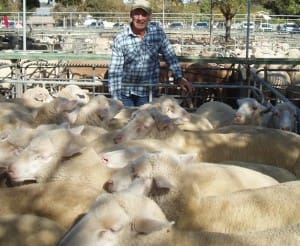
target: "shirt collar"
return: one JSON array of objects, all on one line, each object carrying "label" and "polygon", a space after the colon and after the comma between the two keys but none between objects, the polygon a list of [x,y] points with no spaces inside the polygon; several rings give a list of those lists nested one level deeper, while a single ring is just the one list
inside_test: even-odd
[{"label": "shirt collar", "polygon": [[[127,35],[133,36],[137,36],[137,35],[133,33],[131,26],[131,23],[126,27],[125,31],[126,30]],[[150,29],[150,27],[149,22],[146,29],[146,34],[149,33]]]}]

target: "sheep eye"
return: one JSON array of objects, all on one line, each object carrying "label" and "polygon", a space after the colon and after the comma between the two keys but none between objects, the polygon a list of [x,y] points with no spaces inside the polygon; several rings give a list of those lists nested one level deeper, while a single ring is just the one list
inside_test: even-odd
[{"label": "sheep eye", "polygon": [[132,177],[134,179],[136,179],[140,177],[137,173],[134,173]]},{"label": "sheep eye", "polygon": [[257,110],[257,106],[253,106],[253,108],[252,106],[253,110]]}]

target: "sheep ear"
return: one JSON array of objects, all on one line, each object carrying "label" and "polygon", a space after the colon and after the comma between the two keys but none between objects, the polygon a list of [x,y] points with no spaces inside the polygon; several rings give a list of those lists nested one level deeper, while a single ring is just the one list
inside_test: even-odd
[{"label": "sheep ear", "polygon": [[63,156],[66,157],[70,157],[76,154],[78,154],[85,150],[86,148],[87,147],[77,146],[75,143],[75,145],[73,144],[72,146],[72,144],[68,146],[64,151]]},{"label": "sheep ear", "polygon": [[152,189],[159,191],[165,191],[167,192],[174,187],[169,181],[166,177],[161,176],[157,176],[152,180],[154,181]]},{"label": "sheep ear", "polygon": [[66,100],[62,101],[58,104],[57,109],[58,112],[61,112],[73,110],[77,107],[78,103],[76,100]]},{"label": "sheep ear", "polygon": [[86,127],[83,125],[81,125],[76,127],[70,128],[69,127],[69,131],[73,134],[76,135],[80,135],[84,129]]},{"label": "sheep ear", "polygon": [[124,192],[129,192],[133,194],[142,195],[148,195],[150,191],[152,182],[153,181],[149,178],[143,179],[145,178],[136,178],[131,184]]},{"label": "sheep ear", "polygon": [[156,220],[147,218],[138,217],[134,219],[131,226],[132,230],[142,234],[149,234],[156,231],[159,231],[165,228],[171,227],[174,223],[174,221],[170,222]]}]

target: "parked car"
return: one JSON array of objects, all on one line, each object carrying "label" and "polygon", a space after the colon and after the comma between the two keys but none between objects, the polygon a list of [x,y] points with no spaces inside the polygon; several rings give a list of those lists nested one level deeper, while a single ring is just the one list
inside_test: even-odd
[{"label": "parked car", "polygon": [[197,30],[205,30],[209,29],[209,24],[206,22],[199,22],[195,23],[192,27],[192,29]]},{"label": "parked car", "polygon": [[[246,22],[242,22],[240,28],[244,30],[246,30],[248,27],[248,22],[244,21]],[[254,22],[249,22],[249,30],[252,31],[253,31],[255,27]]]},{"label": "parked car", "polygon": [[282,31],[292,33],[300,33],[300,27],[295,23],[288,23],[284,24],[281,30]]},{"label": "parked car", "polygon": [[95,21],[91,22],[87,27],[90,28],[95,28],[104,29],[104,25],[102,21]]},{"label": "parked car", "polygon": [[168,27],[169,29],[180,30],[184,28],[184,26],[182,22],[174,22],[170,23]]},{"label": "parked car", "polygon": [[273,31],[273,26],[271,24],[267,23],[261,23],[259,26],[258,30],[264,32],[268,32]]},{"label": "parked car", "polygon": [[113,29],[124,29],[126,27],[126,23],[122,22],[117,22],[113,25]]}]

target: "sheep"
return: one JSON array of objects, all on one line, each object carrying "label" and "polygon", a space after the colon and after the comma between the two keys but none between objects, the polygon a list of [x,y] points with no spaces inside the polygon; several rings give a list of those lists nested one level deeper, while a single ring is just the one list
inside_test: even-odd
[{"label": "sheep", "polygon": [[32,214],[50,219],[56,222],[65,229],[70,228],[82,214],[86,213],[94,201],[101,191],[100,189],[96,189],[87,185],[82,186],[80,183],[68,182],[47,182],[49,183],[29,184],[16,187],[4,188],[0,188],[0,197],[1,203],[0,212],[0,216],[12,214]]},{"label": "sheep", "polygon": [[217,101],[211,101],[209,102],[204,103],[199,107],[197,108],[196,113],[206,118],[210,122],[214,129],[217,128],[228,125],[232,124],[234,122],[234,118],[236,111],[229,105],[225,103]]},{"label": "sheep", "polygon": [[[184,69],[184,77],[188,80],[192,82],[200,83],[210,83],[225,84],[231,81],[233,77],[233,64],[224,64],[206,63],[208,64],[202,63],[192,63]],[[218,98],[224,99],[226,95],[226,89],[220,88],[215,89],[210,89],[203,94],[200,94],[201,102],[193,102],[193,106],[198,105],[213,97]]]},{"label": "sheep", "polygon": [[158,135],[162,132],[167,128],[171,131],[176,128],[175,123],[176,119],[172,119],[166,115],[161,113],[158,108],[147,105],[141,109],[134,112],[131,120],[122,128],[117,131],[114,138],[114,142],[117,143],[123,142],[132,139],[140,139],[146,137],[146,136],[151,138]]},{"label": "sheep", "polygon": [[[300,219],[299,207],[300,203],[300,181],[291,181],[267,187],[247,190],[243,190],[224,195],[200,197],[194,197],[190,198],[190,206],[186,207],[185,216],[180,217],[177,223],[178,228],[188,228],[191,230],[198,230],[220,232],[242,232],[257,231],[277,227],[299,223]],[[182,194],[182,200],[187,199],[188,194]]]},{"label": "sheep", "polygon": [[290,103],[286,102],[281,102],[283,103],[277,103],[272,109],[272,115],[270,121],[270,127],[295,132],[297,133],[297,115],[298,115],[296,107]]},{"label": "sheep", "polygon": [[40,107],[33,112],[34,122],[35,122],[35,126],[37,126],[41,124],[59,124],[67,122],[70,122],[70,112],[74,111],[78,105],[78,102],[75,100],[69,100],[65,98],[64,98],[56,97],[58,98],[54,98],[51,102],[45,103]]},{"label": "sheep", "polygon": [[27,246],[38,245],[51,246],[56,245],[60,238],[62,237],[66,230],[64,229],[55,222],[49,219],[42,217],[30,214],[26,214],[22,215],[6,215],[0,217],[0,232],[1,230],[0,239],[0,245],[22,245]]},{"label": "sheep", "polygon": [[151,107],[155,107],[158,111],[172,119],[175,120],[175,123],[178,124],[179,128],[183,130],[190,130],[194,131],[203,130],[209,130],[213,129],[213,126],[209,120],[201,115],[191,113],[187,112],[184,108],[180,106],[179,102],[174,98],[171,96],[166,95],[155,99],[151,103],[150,107],[145,107],[140,107],[140,110],[146,109],[146,110],[150,108]]},{"label": "sheep", "polygon": [[18,105],[17,103],[9,102],[0,102],[1,111],[0,114],[0,136],[4,136],[8,135],[10,131],[16,128],[24,126],[25,127],[32,127],[33,124],[34,126],[34,118],[31,113],[30,110],[23,105]]},{"label": "sheep", "polygon": [[[79,184],[83,185],[87,185],[96,189],[100,189],[111,176],[114,172],[114,170],[106,165],[105,156],[98,154],[92,148],[88,148],[84,150],[83,149],[82,153],[66,160],[64,160],[57,164],[57,165],[47,169],[42,166],[37,170],[32,171],[34,176],[30,180],[34,180],[38,183],[53,182],[59,182],[64,181],[81,183]],[[31,163],[27,163],[27,169],[34,169]],[[22,177],[22,172],[18,174]],[[9,167],[8,172],[9,173],[11,169]],[[16,178],[16,175],[13,177]]]},{"label": "sheep", "polygon": [[[185,210],[186,206],[190,206],[190,200],[193,200],[193,197],[210,196],[228,193],[244,189],[251,189],[278,184],[276,180],[268,176],[252,170],[236,166],[208,163],[203,162],[199,163],[189,164],[194,156],[189,154],[181,155],[177,155],[158,152],[160,153],[147,153],[133,161],[125,167],[115,172],[112,176],[104,185],[104,189],[109,192],[114,192],[124,190],[137,178],[151,179],[153,188],[149,191],[149,195],[157,202],[164,212],[168,219],[175,220],[185,216]],[[183,193],[188,193],[190,197],[183,200],[181,199]]]},{"label": "sheep", "polygon": [[25,99],[26,103],[27,106],[30,107],[35,108],[39,107],[43,105],[43,103],[48,103],[52,101],[53,99],[53,97],[52,97],[47,89],[42,87],[37,86],[26,90],[22,95],[21,98]]},{"label": "sheep", "polygon": [[5,169],[15,160],[21,151],[22,150],[26,147],[34,136],[38,134],[38,130],[33,128],[23,127],[19,127],[21,128],[16,128],[11,130],[7,135],[3,136],[2,137],[0,143],[0,166]]},{"label": "sheep", "polygon": [[78,128],[73,128],[69,129],[61,128],[45,131],[32,139],[27,147],[20,153],[18,157],[8,168],[8,175],[12,182],[22,182],[28,180],[34,180],[39,178],[35,175],[39,172],[40,177],[46,176],[53,171],[60,162],[63,157],[70,157],[73,155],[80,153],[86,148],[87,144],[84,139],[80,134],[82,130],[82,127]]},{"label": "sheep", "polygon": [[100,126],[105,128],[109,128],[108,125],[109,121],[123,108],[123,105],[121,101],[114,99],[109,98],[103,95],[98,95],[93,98],[85,105],[79,108],[79,109],[76,116],[72,122],[70,122],[74,125],[87,125]]},{"label": "sheep", "polygon": [[279,183],[297,180],[297,177],[292,173],[284,168],[268,165],[260,163],[245,162],[239,161],[224,161],[226,162],[221,162],[221,164],[225,164],[241,166],[242,167],[252,169],[254,170],[270,176],[277,180]]},{"label": "sheep", "polygon": [[300,140],[299,135],[291,132],[286,132],[276,129],[267,128],[258,126],[229,125],[209,131],[188,132],[180,130],[168,116],[161,116],[159,112],[142,110],[144,111],[136,113],[134,119],[116,133],[114,137],[114,142],[119,143],[126,142],[130,139],[146,138],[160,140],[162,147],[166,144],[176,149],[180,149],[184,152],[194,152],[198,154],[198,160],[208,162],[220,162],[232,160],[261,163],[272,165],[284,168],[290,171],[298,177],[300,177]]},{"label": "sheep", "polygon": [[241,99],[237,99],[238,108],[235,114],[234,121],[234,123],[238,124],[247,125],[252,125],[263,126],[268,127],[271,116],[271,110],[272,106],[265,106],[258,102],[256,99],[252,98],[243,98]]},{"label": "sheep", "polygon": [[[58,245],[62,246],[65,245],[93,245],[97,244],[102,245],[120,245],[117,239],[114,235],[116,231],[120,230],[124,225],[128,224],[132,220],[133,222],[142,221],[148,218],[154,218],[159,221],[164,221],[163,225],[170,224],[166,219],[164,214],[154,201],[144,196],[135,194],[131,192],[126,192],[120,193],[111,194],[103,193],[99,195],[87,214],[80,219],[60,241]],[[91,234],[85,230],[86,227],[90,227],[91,231],[98,230],[97,237],[93,232],[92,238],[90,238]],[[144,230],[147,230],[147,224],[144,224]],[[160,223],[155,226],[161,228]],[[153,225],[149,223],[150,229]],[[114,228],[111,231],[110,228]]]},{"label": "sheep", "polygon": [[277,228],[272,228],[267,230],[244,233],[222,233],[199,231],[193,231],[181,230],[175,227],[173,222],[166,219],[159,206],[150,199],[139,194],[133,194],[129,192],[124,193],[106,194],[101,194],[86,215],[67,232],[61,239],[58,244],[60,246],[75,246],[84,245],[88,246],[97,245],[108,245],[113,246],[122,245],[126,246],[133,245],[139,246],[146,245],[152,246],[161,245],[169,246],[174,245],[188,246],[193,245],[209,245],[213,246],[220,245],[236,246],[245,245],[245,246],[258,245],[264,246],[271,245],[281,246],[282,245],[298,245],[300,241],[299,234],[300,224],[295,224]]},{"label": "sheep", "polygon": [[67,85],[59,91],[57,93],[55,96],[57,97],[61,97],[66,98],[70,100],[76,100],[80,103],[78,104],[84,105],[88,103],[90,99],[88,94],[89,92],[89,90],[80,88],[78,85],[70,84],[72,85]]}]

